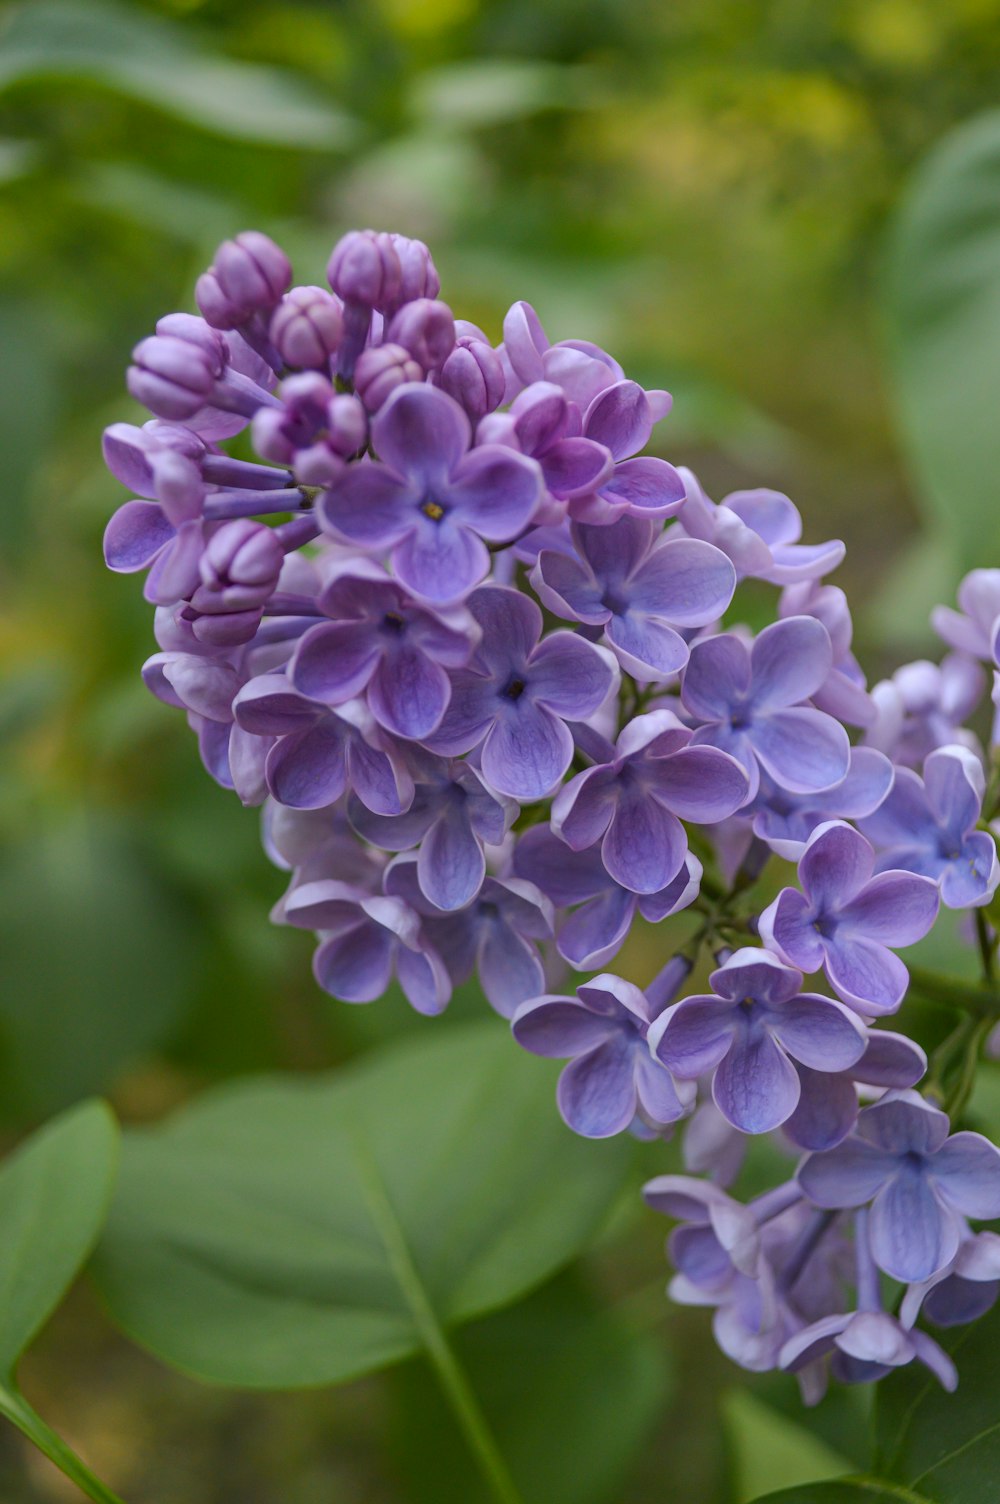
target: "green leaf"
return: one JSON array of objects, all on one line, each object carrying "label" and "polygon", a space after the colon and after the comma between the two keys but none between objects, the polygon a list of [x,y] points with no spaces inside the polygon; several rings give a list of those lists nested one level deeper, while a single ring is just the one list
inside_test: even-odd
[{"label": "green leaf", "polygon": [[552,1070],[522,1055],[496,1022],[442,1028],[429,1039],[411,1040],[354,1068],[308,1081],[269,1078],[208,1093],[161,1128],[127,1134],[119,1190],[96,1262],[97,1277],[112,1315],[135,1339],[195,1376],[233,1385],[276,1388],[338,1382],[390,1364],[429,1347],[435,1329],[468,1320],[514,1300],[573,1257],[596,1233],[632,1157],[628,1143],[585,1143],[566,1130],[554,1109]]},{"label": "green leaf", "polygon": [[[634,1327],[571,1277],[562,1277],[515,1307],[464,1329],[454,1344],[526,1504],[595,1504],[620,1497],[622,1479],[666,1402],[666,1355],[661,1338]],[[392,1378],[395,1465],[408,1484],[414,1504],[484,1504],[489,1497],[462,1446],[451,1415],[422,1362],[403,1366]]]},{"label": "green leaf", "polygon": [[879,1383],[876,1407],[876,1440],[879,1472],[909,1488],[915,1496],[942,1504],[996,1504],[1000,1460],[1000,1308],[968,1327],[947,1334],[934,1333],[955,1359],[960,1375],[959,1389],[949,1396],[931,1375],[915,1365]]},{"label": "green leaf", "polygon": [[110,1199],[117,1158],[117,1126],[107,1106],[93,1100],[71,1110],[36,1133],[0,1167],[0,1376],[10,1382],[18,1359],[61,1300],[94,1245]]},{"label": "green leaf", "polygon": [[527,59],[505,58],[485,58],[468,60],[420,73],[414,81],[411,98],[411,110],[426,124],[436,129],[453,127],[461,130],[510,122],[547,109],[569,108],[592,97],[593,79],[586,69]]},{"label": "green leaf", "polygon": [[754,1504],[927,1504],[925,1498],[906,1489],[876,1478],[860,1477],[797,1487],[766,1495]]},{"label": "green leaf", "polygon": [[953,131],[920,166],[899,211],[890,240],[885,292],[890,354],[901,431],[930,522],[952,542],[959,566],[967,568],[993,556],[1000,538],[1000,523],[995,502],[995,477],[1000,466],[1000,427],[996,420],[996,394],[1000,381],[1000,111],[992,111]]},{"label": "green leaf", "polygon": [[350,146],[357,134],[355,124],[303,80],[270,67],[209,56],[191,43],[189,31],[161,19],[90,0],[84,7],[73,0],[46,0],[14,10],[0,38],[0,91],[20,84],[67,79],[97,84],[224,137],[282,146],[328,150]]},{"label": "green leaf", "polygon": [[734,1504],[744,1504],[757,1498],[760,1493],[793,1482],[798,1485],[842,1477],[850,1468],[850,1462],[804,1425],[782,1414],[744,1389],[734,1389],[722,1397],[721,1407],[724,1427],[731,1454],[734,1479]]},{"label": "green leaf", "polygon": [[39,831],[8,847],[0,863],[0,953],[3,957],[3,987],[0,993],[0,1039],[4,1068],[0,1076],[0,1098],[4,1112],[45,1113],[109,1084],[117,1073],[163,1038],[184,1004],[199,953],[185,905],[144,855],[113,824],[79,818],[65,826]]}]

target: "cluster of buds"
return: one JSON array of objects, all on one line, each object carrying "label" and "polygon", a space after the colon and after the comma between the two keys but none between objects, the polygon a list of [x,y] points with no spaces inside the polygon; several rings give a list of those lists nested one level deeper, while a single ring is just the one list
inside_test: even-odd
[{"label": "cluster of buds", "polygon": [[[897,952],[928,934],[941,906],[974,909],[985,965],[991,968],[996,940],[982,913],[1000,882],[986,752],[965,724],[987,689],[982,663],[997,665],[1000,571],[976,571],[934,623],[952,651],[942,664],[914,663],[870,690],[851,648],[852,622],[844,592],[823,581],[845,554],[841,542],[802,543],[800,514],[784,494],[746,489],[713,503],[690,472],[643,452],[671,399],[628,378],[613,357],[586,340],[551,342],[529,304],[510,308],[499,346],[448,308],[427,246],[396,234],[348,233],[328,261],[328,287],[292,287],[290,262],[268,237],[251,231],[222,246],[195,289],[201,316],[171,313],[134,350],[128,388],[154,415],[143,427],[115,423],[104,436],[108,467],[135,494],[110,519],[104,546],[112,570],[145,572],[159,649],[142,670],[153,694],[186,712],[210,775],[264,812],[265,848],[291,879],[272,917],[318,934],[313,970],[322,989],[349,1004],[375,1001],[395,978],[416,1010],[435,1015],[472,975],[525,1050],[565,1060],[557,1102],[569,1127],[586,1136],[668,1137],[680,1124],[688,1175],[653,1180],[646,1199],[683,1223],[670,1238],[674,1298],[714,1307],[717,1340],[740,1364],[799,1372],[807,1398],[821,1393],[828,1370],[844,1381],[868,1380],[917,1358],[952,1385],[951,1360],[916,1323],[971,1320],[1000,1290],[1000,1239],[967,1223],[1000,1216],[1000,1152],[976,1133],[950,1134],[941,1080],[919,1095],[928,1062],[919,1046],[883,1024],[901,1005],[910,978]],[[606,971],[638,917],[656,926],[687,908],[704,921],[644,990]],[[748,1138],[767,1133],[801,1161],[789,1181],[744,1206],[730,1193]],[[775,587],[775,620],[758,633],[722,622],[745,579]],[[798,863],[798,882],[776,893],[763,874],[772,857]],[[715,954],[709,994],[685,992],[700,950]],[[229,456],[223,442],[248,426],[260,463]],[[896,1314],[884,1306],[880,1272],[906,1287]]]}]

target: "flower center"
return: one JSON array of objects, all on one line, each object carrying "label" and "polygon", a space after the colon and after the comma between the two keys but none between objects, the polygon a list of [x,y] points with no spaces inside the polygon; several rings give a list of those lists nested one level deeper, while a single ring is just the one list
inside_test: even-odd
[{"label": "flower center", "polygon": [[505,686],[501,693],[503,697],[515,702],[519,700],[526,687],[526,682],[522,679],[516,677],[512,677]]},{"label": "flower center", "polygon": [[421,503],[420,508],[423,514],[431,520],[437,522],[441,520],[445,514],[445,508],[438,502],[429,496]]},{"label": "flower center", "polygon": [[383,631],[390,635],[397,636],[402,635],[405,629],[405,622],[402,616],[395,612],[386,612],[383,617],[382,624]]}]

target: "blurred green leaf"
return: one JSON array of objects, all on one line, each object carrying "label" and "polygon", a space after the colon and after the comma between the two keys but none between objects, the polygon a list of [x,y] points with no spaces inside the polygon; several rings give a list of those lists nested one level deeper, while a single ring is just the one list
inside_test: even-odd
[{"label": "blurred green leaf", "polygon": [[855,1479],[809,1484],[769,1494],[756,1500],[753,1504],[930,1504],[923,1496],[900,1490],[894,1485],[875,1478],[861,1477]]},{"label": "blurred green leaf", "polygon": [[11,1381],[17,1361],[59,1303],[95,1243],[110,1200],[117,1159],[118,1129],[112,1114],[102,1102],[90,1101],[68,1112],[38,1131],[0,1167],[0,1374],[5,1382]]},{"label": "blurred green leaf", "polygon": [[411,90],[411,109],[427,126],[466,129],[505,123],[547,109],[567,108],[593,99],[593,79],[587,70],[528,59],[486,58],[458,62],[419,74]]},{"label": "blurred green leaf", "polygon": [[885,293],[890,355],[901,433],[931,521],[951,544],[960,567],[967,568],[991,558],[1000,540],[995,488],[1000,461],[1000,431],[996,411],[1000,374],[1000,111],[990,111],[953,132],[924,160],[912,180],[892,228]]},{"label": "blurred green leaf", "polygon": [[880,1382],[876,1403],[876,1441],[878,1472],[909,1490],[916,1500],[933,1500],[937,1504],[995,1504],[1000,1467],[1000,1310],[996,1309],[970,1326],[935,1335],[955,1359],[960,1371],[959,1389],[948,1395],[927,1371],[915,1364]]},{"label": "blurred green leaf", "polygon": [[235,1385],[276,1388],[339,1382],[413,1355],[425,1346],[427,1312],[442,1326],[462,1322],[512,1301],[570,1259],[594,1236],[630,1160],[629,1146],[618,1141],[596,1144],[577,1139],[561,1124],[552,1102],[553,1072],[521,1056],[499,1024],[487,1022],[404,1043],[355,1068],[314,1080],[269,1079],[210,1092],[159,1130],[127,1134],[120,1187],[97,1261],[98,1280],[111,1313],[129,1334],[165,1359],[203,1378]]},{"label": "blurred green leaf", "polygon": [[[526,1504],[596,1504],[616,1497],[628,1467],[666,1401],[666,1357],[661,1338],[637,1329],[573,1279],[565,1276],[515,1307],[464,1330],[455,1341],[457,1350]],[[456,1427],[436,1385],[429,1383],[426,1366],[421,1363],[404,1366],[393,1377],[395,1460],[416,1504],[493,1504],[460,1443]],[[442,1454],[449,1458],[447,1470],[441,1467]]]},{"label": "blurred green leaf", "polygon": [[109,824],[79,816],[63,826],[41,830],[9,845],[0,860],[0,1097],[4,1114],[49,1112],[90,1091],[109,1085],[120,1070],[160,1041],[176,1022],[199,957],[199,939],[192,935],[186,906],[134,843]]},{"label": "blurred green leaf", "polygon": [[723,1424],[731,1455],[734,1484],[733,1504],[749,1504],[761,1494],[790,1484],[801,1485],[842,1477],[852,1464],[806,1426],[782,1414],[744,1389],[733,1389],[721,1399]]},{"label": "blurred green leaf", "polygon": [[89,0],[85,6],[66,0],[41,0],[14,10],[0,38],[0,91],[19,84],[56,79],[96,83],[207,130],[231,138],[282,146],[326,150],[341,150],[356,138],[357,128],[347,115],[323,98],[313,85],[269,67],[210,56],[191,42],[187,30],[143,13]]},{"label": "blurred green leaf", "polygon": [[8,563],[27,546],[33,535],[29,488],[33,471],[57,424],[57,379],[52,350],[45,335],[46,321],[39,307],[26,300],[0,302],[0,345],[19,378],[5,383],[3,400],[0,404],[0,448],[4,465],[4,493],[0,511],[0,577],[4,574],[4,555]]}]

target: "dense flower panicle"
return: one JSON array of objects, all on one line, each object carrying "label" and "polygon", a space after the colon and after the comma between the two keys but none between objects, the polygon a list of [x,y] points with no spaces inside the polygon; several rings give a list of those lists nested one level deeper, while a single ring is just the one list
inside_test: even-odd
[{"label": "dense flower panicle", "polygon": [[[1000,671],[1000,570],[974,570],[933,623],[949,650],[940,664],[919,660],[870,688],[856,656],[848,598],[825,578],[845,554],[842,542],[804,543],[798,509],[781,492],[750,488],[712,502],[690,471],[643,451],[672,405],[588,339],[551,340],[529,303],[510,307],[500,343],[450,309],[428,247],[402,235],[360,229],[333,247],[325,286],[295,285],[283,250],[257,231],[225,241],[194,291],[200,314],[170,313],[134,348],[127,388],[153,415],[142,427],[116,422],[103,436],[107,467],[131,493],[108,522],[104,557],[116,573],[144,573],[158,649],[142,668],[150,692],[185,713],[210,776],[262,811],[264,849],[289,880],[272,918],[317,933],[316,982],[342,1002],[372,1003],[395,979],[417,1012],[436,1015],[471,977],[526,1051],[567,1061],[556,1095],[565,1122],[584,1137],[681,1135],[686,1176],[661,1176],[645,1188],[649,1205],[679,1221],[669,1240],[675,1300],[711,1307],[718,1344],[745,1368],[792,1370],[812,1402],[828,1380],[867,1381],[917,1359],[951,1388],[955,1368],[917,1321],[948,1325],[976,1318],[1000,1293],[1000,1236],[968,1223],[1000,1217],[1000,1152],[976,1133],[950,1133],[940,1069],[913,1041],[877,1022],[901,1006],[909,976],[896,952],[926,935],[940,908],[985,910],[999,887],[997,757],[966,724],[986,695],[986,665]],[[769,1134],[801,1161],[785,1182],[744,1205],[733,1194],[748,1139]],[[664,937],[660,967],[645,989],[600,969],[612,962],[639,920]],[[774,619],[753,634],[730,615],[744,579],[774,589]],[[781,889],[765,870],[772,856],[798,862],[797,882]],[[882,1274],[907,1285],[897,1316],[882,1306]],[[997,941],[989,908],[975,919],[988,965]],[[258,459],[235,458],[224,444],[245,429]],[[835,997],[805,983],[822,971]],[[703,950],[716,967],[691,979]]]}]

